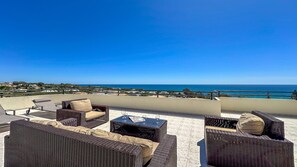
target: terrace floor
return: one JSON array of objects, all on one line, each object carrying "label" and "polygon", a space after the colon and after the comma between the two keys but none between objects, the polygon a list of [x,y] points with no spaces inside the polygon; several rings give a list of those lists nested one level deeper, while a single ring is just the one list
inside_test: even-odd
[{"label": "terrace floor", "polygon": [[[203,137],[204,139],[204,121],[203,116],[197,116],[182,114],[177,114],[157,112],[139,110],[135,110],[122,108],[111,108],[110,111],[110,120],[115,118],[121,116],[122,111],[126,111],[129,115],[144,116],[154,118],[157,113],[159,114],[161,119],[166,119],[168,122],[168,133],[172,134],[177,136],[177,147],[178,167],[191,167],[206,166],[204,146]],[[295,166],[297,166],[297,134],[296,130],[297,126],[297,117],[281,117],[277,117],[285,122],[285,128],[286,138],[294,143],[294,158]],[[21,116],[28,117],[32,120],[39,119],[55,119],[55,113],[45,112],[37,110],[32,110],[29,116],[25,116],[25,110],[18,110],[16,113]],[[0,166],[3,166],[4,160],[4,136],[10,133],[5,131],[4,133],[0,133]],[[222,113],[222,116],[227,117],[239,118],[240,114],[235,113]],[[109,131],[110,122],[109,122],[95,128],[97,128]]]}]

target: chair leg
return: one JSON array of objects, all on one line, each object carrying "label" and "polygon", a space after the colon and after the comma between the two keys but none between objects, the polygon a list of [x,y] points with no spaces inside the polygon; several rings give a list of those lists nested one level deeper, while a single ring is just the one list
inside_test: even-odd
[{"label": "chair leg", "polygon": [[26,109],[26,115],[29,115],[30,111],[30,107],[27,111]]}]

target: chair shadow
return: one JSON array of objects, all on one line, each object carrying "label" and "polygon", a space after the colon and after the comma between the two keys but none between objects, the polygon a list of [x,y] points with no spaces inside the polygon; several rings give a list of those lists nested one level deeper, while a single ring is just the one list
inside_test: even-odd
[{"label": "chair shadow", "polygon": [[176,113],[168,111],[160,111],[150,110],[140,109],[136,109],[120,107],[112,107],[109,109],[112,109],[122,111],[127,111],[128,109],[128,112],[145,113],[144,114],[150,113],[151,114],[160,114],[170,116],[183,117],[190,118],[203,119],[204,121],[204,116],[202,115],[193,114],[181,113]]},{"label": "chair shadow", "polygon": [[49,119],[56,119],[56,113],[49,112],[45,112],[41,111],[43,112],[33,112],[28,115],[30,116],[31,114],[31,116],[44,118]]},{"label": "chair shadow", "polygon": [[206,152],[205,139],[203,139],[199,141],[198,140],[197,145],[200,146],[200,161],[201,167],[208,167],[207,163]]}]

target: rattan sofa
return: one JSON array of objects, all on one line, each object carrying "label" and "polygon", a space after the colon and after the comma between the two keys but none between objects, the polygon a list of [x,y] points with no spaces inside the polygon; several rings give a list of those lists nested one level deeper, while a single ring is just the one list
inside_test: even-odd
[{"label": "rattan sofa", "polygon": [[[97,137],[69,131],[27,121],[16,121],[11,123],[11,128],[10,135],[5,137],[5,146],[4,159],[5,167],[16,167],[20,166],[25,167],[106,167],[143,167],[142,162],[141,147],[136,145],[129,144]],[[177,167],[177,141],[176,136],[166,135],[165,136],[156,149],[152,158],[146,165],[148,167]],[[72,119],[73,121],[68,120],[67,125],[76,125],[76,119]]]},{"label": "rattan sofa", "polygon": [[[257,136],[241,132],[231,132],[220,130],[205,128],[205,139],[207,159],[208,164],[213,166],[228,167],[281,167],[294,167],[293,143],[285,139],[284,130],[284,122],[268,114],[258,111],[252,111],[252,114],[259,116],[264,120],[265,124],[263,135]],[[205,119],[205,126],[209,126],[225,128],[236,129],[236,126],[238,119],[208,116]]]},{"label": "rattan sofa", "polygon": [[76,118],[78,123],[78,126],[82,126],[90,128],[93,128],[100,125],[105,123],[109,121],[109,108],[108,106],[100,105],[96,105],[92,104],[92,107],[95,111],[95,109],[99,109],[100,111],[97,112],[105,112],[105,115],[101,117],[88,121],[86,120],[85,116],[85,112],[81,111],[78,111],[71,109],[71,104],[70,106],[71,101],[85,100],[87,99],[74,99],[76,100],[62,101],[62,109],[58,109],[57,111],[56,118],[58,121],[63,120],[69,118]]}]

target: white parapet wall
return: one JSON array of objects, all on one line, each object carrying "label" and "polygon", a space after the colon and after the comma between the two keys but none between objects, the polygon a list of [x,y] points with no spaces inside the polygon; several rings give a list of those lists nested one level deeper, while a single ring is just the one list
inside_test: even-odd
[{"label": "white parapet wall", "polygon": [[238,98],[224,97],[220,97],[221,105],[223,111],[232,111],[245,112],[249,112],[253,110],[259,110],[265,112],[274,114],[289,115],[293,115],[297,116],[297,100],[283,99],[270,99],[250,98]]},{"label": "white parapet wall", "polygon": [[58,95],[48,95],[32,96],[14,97],[4,98],[0,98],[0,104],[6,109],[17,109],[28,108],[34,106],[32,99],[47,98],[51,99],[55,103],[65,100],[84,98],[89,98],[95,104],[106,105],[114,107],[119,107],[136,109],[151,110],[169,112],[189,114],[221,116],[221,102],[216,100],[199,99],[195,98],[191,99],[185,98],[160,98],[152,97],[130,96],[126,96],[104,95],[82,95],[66,94],[64,95],[60,94]]}]

